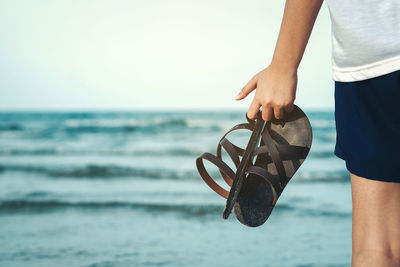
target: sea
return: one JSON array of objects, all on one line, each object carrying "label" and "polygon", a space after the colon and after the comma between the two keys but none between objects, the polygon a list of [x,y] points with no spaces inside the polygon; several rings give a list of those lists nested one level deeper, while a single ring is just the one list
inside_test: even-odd
[{"label": "sea", "polygon": [[[335,129],[334,112],[329,110],[304,110],[309,118],[313,129],[313,143],[308,157],[284,190],[267,222],[260,227],[252,228],[242,225],[232,213],[228,220],[221,219],[225,200],[210,189],[199,176],[195,163],[196,158],[204,152],[216,153],[217,144],[223,134],[236,124],[246,122],[244,110],[137,110],[133,111],[110,111],[0,112],[0,266],[8,267],[17,266],[172,266],[247,266],[351,266],[351,195],[350,178],[343,162],[333,154],[336,136]],[[231,138],[233,143],[245,146],[247,133],[239,132]],[[211,175],[226,188],[216,168],[206,163]],[[224,156],[224,161],[229,162],[229,157]]]}]

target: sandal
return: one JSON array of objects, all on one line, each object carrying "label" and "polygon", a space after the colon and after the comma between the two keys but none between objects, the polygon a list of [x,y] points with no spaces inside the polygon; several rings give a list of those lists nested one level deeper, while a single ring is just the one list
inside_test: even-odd
[{"label": "sandal", "polygon": [[[210,188],[227,200],[222,218],[227,219],[233,208],[238,220],[245,225],[253,227],[261,225],[268,219],[282,191],[306,158],[310,149],[312,141],[312,128],[306,115],[298,106],[294,105],[294,109],[290,112],[286,113],[282,119],[273,119],[267,122],[262,119],[260,110],[256,120],[251,120],[246,116],[248,123],[243,123],[235,126],[226,133],[218,143],[216,156],[206,152],[196,159],[196,164],[200,175]],[[242,129],[251,130],[252,134],[245,150],[231,143],[226,136],[233,131]],[[209,161],[218,167],[222,177],[231,188],[229,192],[218,185],[205,169],[203,161],[204,159]],[[222,159],[222,147],[226,151],[238,171],[234,172]]]}]

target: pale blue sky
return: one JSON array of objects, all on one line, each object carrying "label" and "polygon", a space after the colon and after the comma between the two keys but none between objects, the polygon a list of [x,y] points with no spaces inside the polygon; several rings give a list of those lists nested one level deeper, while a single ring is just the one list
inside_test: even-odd
[{"label": "pale blue sky", "polygon": [[[130,1],[126,0],[62,0],[12,1],[0,0],[0,109],[128,109],[161,108],[247,108],[251,99],[236,103],[234,96],[255,73],[266,67],[271,58],[279,29],[285,1],[250,0],[246,1],[219,0],[215,1],[169,0]],[[324,2],[299,71],[298,93],[295,103],[305,108],[333,108],[333,84],[331,69],[331,28],[328,9]]]}]

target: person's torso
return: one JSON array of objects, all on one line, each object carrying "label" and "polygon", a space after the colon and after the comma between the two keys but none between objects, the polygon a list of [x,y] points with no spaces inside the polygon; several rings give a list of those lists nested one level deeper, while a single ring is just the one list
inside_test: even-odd
[{"label": "person's torso", "polygon": [[331,17],[332,25],[333,65],[334,79],[338,81],[353,81],[371,78],[378,76],[400,69],[400,0],[326,0]]}]

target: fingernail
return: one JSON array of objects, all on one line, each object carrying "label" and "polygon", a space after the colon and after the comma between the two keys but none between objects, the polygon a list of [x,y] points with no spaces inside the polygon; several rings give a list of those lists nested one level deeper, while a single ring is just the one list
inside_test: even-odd
[{"label": "fingernail", "polygon": [[237,99],[242,95],[242,91],[241,91],[236,95],[235,99]]}]

